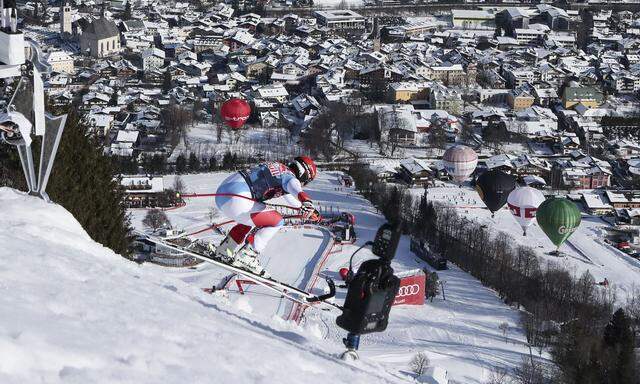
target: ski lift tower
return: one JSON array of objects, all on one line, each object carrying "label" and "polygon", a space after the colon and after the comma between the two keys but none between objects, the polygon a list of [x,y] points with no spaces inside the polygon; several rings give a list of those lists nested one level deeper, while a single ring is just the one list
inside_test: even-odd
[{"label": "ski lift tower", "polygon": [[[47,73],[51,70],[42,60],[40,48],[35,42],[25,41],[25,36],[17,27],[17,8],[4,7],[5,0],[0,0],[0,143],[6,143],[17,148],[30,195],[38,196],[48,202],[49,198],[45,191],[66,120],[66,115],[53,116],[45,112],[44,103],[44,86],[40,73]],[[36,174],[31,146],[34,136],[42,136],[40,152],[39,170]]]}]

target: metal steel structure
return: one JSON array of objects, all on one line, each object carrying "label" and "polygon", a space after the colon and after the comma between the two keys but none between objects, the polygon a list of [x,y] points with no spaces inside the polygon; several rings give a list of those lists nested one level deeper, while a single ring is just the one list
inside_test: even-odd
[{"label": "metal steel structure", "polygon": [[[49,198],[45,191],[66,121],[66,115],[53,116],[45,112],[44,101],[44,87],[40,72],[49,72],[40,57],[41,53],[36,43],[30,40],[26,46],[24,34],[17,27],[17,10],[13,8],[4,8],[4,1],[0,0],[0,82],[4,83],[3,91],[0,92],[0,141],[16,147],[20,157],[29,193],[49,201]],[[32,148],[34,137],[41,137],[39,168],[36,174]]]}]

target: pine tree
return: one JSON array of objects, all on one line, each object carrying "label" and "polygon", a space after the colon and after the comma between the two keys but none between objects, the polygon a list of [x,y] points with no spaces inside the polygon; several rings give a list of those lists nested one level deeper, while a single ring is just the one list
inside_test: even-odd
[{"label": "pine tree", "polygon": [[19,157],[18,152],[13,146],[5,145],[0,145],[0,187],[8,187],[25,191],[27,190],[27,186],[25,178],[23,174],[22,168]]},{"label": "pine tree", "polygon": [[124,13],[123,18],[125,21],[133,19],[132,18],[132,10],[131,1],[129,0],[126,3],[125,9]]},{"label": "pine tree", "polygon": [[231,152],[228,151],[224,154],[222,164],[222,169],[227,170],[231,169],[233,167],[234,163],[233,154],[232,156]]},{"label": "pine tree", "polygon": [[176,173],[180,174],[185,173],[185,172],[187,168],[187,162],[184,155],[180,154],[176,159]]},{"label": "pine tree", "polygon": [[200,162],[195,153],[191,153],[189,159],[188,163],[188,167],[190,172],[198,172],[200,169]]},{"label": "pine tree", "polygon": [[112,93],[109,101],[107,105],[110,106],[117,106],[118,104],[118,100],[119,92],[117,88],[115,88],[113,93]]},{"label": "pine tree", "polygon": [[607,367],[605,367],[605,374],[609,379],[607,382],[614,384],[633,383],[636,378],[635,373],[634,334],[631,328],[631,324],[629,319],[621,307],[614,313],[612,318],[605,328],[603,337],[604,347],[606,351],[605,356],[609,356]]},{"label": "pine tree", "polygon": [[168,68],[164,73],[163,79],[162,90],[165,94],[169,92],[172,88],[172,77],[171,73]]},{"label": "pine tree", "polygon": [[211,156],[209,160],[209,171],[216,171],[218,168],[217,164],[217,160],[215,156],[216,155],[212,156]]},{"label": "pine tree", "polygon": [[79,222],[93,240],[123,255],[129,255],[131,242],[129,222],[129,217],[122,202],[124,195],[113,177],[114,173],[111,160],[104,155],[99,143],[86,135],[86,126],[82,123],[72,107],[69,114],[47,190],[52,200],[67,209]]}]

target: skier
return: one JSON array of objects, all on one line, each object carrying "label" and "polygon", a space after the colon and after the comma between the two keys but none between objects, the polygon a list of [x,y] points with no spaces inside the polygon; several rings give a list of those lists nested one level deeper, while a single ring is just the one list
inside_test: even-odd
[{"label": "skier", "polygon": [[264,201],[282,196],[292,205],[300,205],[302,219],[308,219],[317,213],[308,194],[302,188],[316,177],[317,169],[312,159],[306,156],[296,157],[288,166],[281,163],[273,162],[262,163],[253,168],[235,173],[222,182],[216,193],[215,203],[219,210],[227,217],[237,222],[223,241],[215,250],[215,257],[234,266],[265,277],[270,277],[258,261],[259,254],[264,250],[268,243],[284,224],[282,216],[276,211],[267,206]]}]

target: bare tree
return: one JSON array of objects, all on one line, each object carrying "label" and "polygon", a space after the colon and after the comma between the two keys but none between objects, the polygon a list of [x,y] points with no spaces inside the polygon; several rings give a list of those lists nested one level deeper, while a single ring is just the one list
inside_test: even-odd
[{"label": "bare tree", "polygon": [[447,135],[444,127],[445,123],[443,120],[439,119],[433,123],[430,129],[429,136],[429,143],[438,149],[442,150],[445,148],[447,141]]},{"label": "bare tree", "polygon": [[430,360],[429,359],[424,352],[418,352],[413,358],[410,363],[410,367],[413,372],[417,375],[422,375],[426,371],[430,364]]},{"label": "bare tree", "polygon": [[176,176],[175,180],[174,178],[173,188],[176,193],[180,193],[181,194],[183,193],[185,189],[185,185],[181,176]]},{"label": "bare tree", "polygon": [[170,144],[175,146],[179,142],[181,138],[186,140],[186,136],[188,132],[188,126],[193,122],[193,115],[191,111],[172,102],[167,108],[162,111],[161,115],[162,123],[165,128],[170,141]]},{"label": "bare tree", "polygon": [[147,212],[142,222],[145,226],[153,230],[154,232],[161,228],[166,227],[171,227],[170,222],[165,213],[158,209],[152,209]]},{"label": "bare tree", "polygon": [[310,150],[314,156],[321,154],[328,160],[332,160],[336,153],[337,152],[331,141],[331,131],[333,122],[333,118],[326,114],[321,114],[314,120],[309,128],[305,133],[304,140],[305,147]]},{"label": "bare tree", "polygon": [[640,330],[640,287],[636,286],[633,286],[631,291],[627,293],[627,301],[625,311],[631,320],[632,326],[636,331]]},{"label": "bare tree", "polygon": [[489,377],[485,383],[486,384],[509,384],[513,383],[511,376],[510,377],[509,372],[506,368],[500,367],[494,367],[491,371]]},{"label": "bare tree", "polygon": [[502,332],[503,335],[505,339],[505,343],[507,343],[508,342],[507,335],[509,327],[509,324],[506,322],[502,322],[501,324],[500,322],[499,328]]},{"label": "bare tree", "polygon": [[515,379],[515,383],[520,384],[545,384],[549,383],[549,379],[547,377],[547,373],[544,366],[540,363],[535,362],[532,356],[530,357],[524,357],[520,366],[515,369],[514,373]]}]

